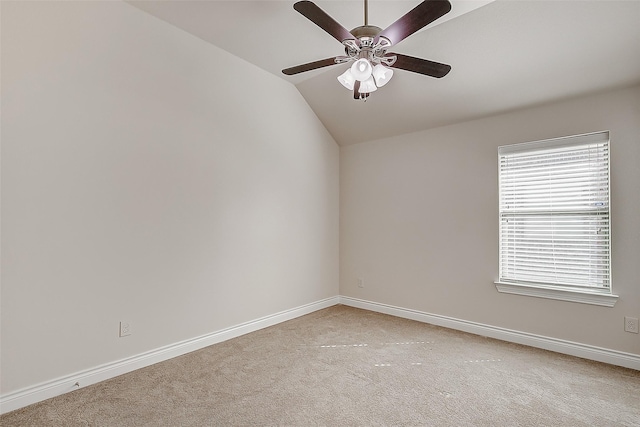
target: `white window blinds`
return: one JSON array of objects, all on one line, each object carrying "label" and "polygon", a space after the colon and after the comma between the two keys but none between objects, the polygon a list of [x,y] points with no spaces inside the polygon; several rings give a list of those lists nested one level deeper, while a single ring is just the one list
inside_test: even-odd
[{"label": "white window blinds", "polygon": [[550,140],[499,147],[499,199],[500,231],[499,246],[500,250],[499,271],[501,282],[527,283],[567,287],[587,288],[592,291],[610,292],[610,225],[609,202],[609,132],[601,132]]}]

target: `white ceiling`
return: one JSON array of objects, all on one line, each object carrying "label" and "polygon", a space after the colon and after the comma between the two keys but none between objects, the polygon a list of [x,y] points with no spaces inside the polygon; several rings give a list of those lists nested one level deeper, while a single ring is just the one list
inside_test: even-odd
[{"label": "white ceiling", "polygon": [[[281,69],[343,54],[342,45],[292,8],[295,1],[146,0],[129,3],[294,84],[338,143],[345,145],[426,129],[593,92],[640,83],[640,1],[586,1],[496,0],[452,1],[452,12],[393,47],[391,51],[450,64],[453,70],[440,80],[398,69],[388,84],[371,95],[366,102],[353,100],[352,93],[341,86],[336,79],[348,66],[343,64],[292,76],[282,74]],[[370,0],[369,5],[369,24],[384,28],[418,4],[419,0]],[[358,0],[314,2],[348,30],[363,24],[363,2]]]}]

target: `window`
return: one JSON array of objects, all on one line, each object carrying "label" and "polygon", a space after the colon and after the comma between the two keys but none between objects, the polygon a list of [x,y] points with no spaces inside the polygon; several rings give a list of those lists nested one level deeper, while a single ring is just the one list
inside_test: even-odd
[{"label": "window", "polygon": [[499,279],[496,284],[498,291],[611,306],[617,298],[611,294],[611,245],[609,199],[609,131],[499,147]]}]

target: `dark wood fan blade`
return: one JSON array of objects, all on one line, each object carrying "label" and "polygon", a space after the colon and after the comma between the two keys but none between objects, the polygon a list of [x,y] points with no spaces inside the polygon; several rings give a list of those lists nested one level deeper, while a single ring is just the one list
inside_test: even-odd
[{"label": "dark wood fan blade", "polygon": [[293,75],[304,72],[324,67],[330,66],[336,64],[335,58],[329,58],[320,60],[281,70],[286,75]]},{"label": "dark wood fan blade", "polygon": [[350,39],[355,39],[355,37],[345,28],[337,22],[316,5],[313,2],[305,0],[306,1],[300,1],[294,4],[294,9],[313,22],[340,42]]},{"label": "dark wood fan blade", "polygon": [[425,0],[413,9],[378,34],[376,41],[378,37],[383,36],[389,40],[394,45],[395,45],[409,36],[447,13],[451,10],[451,3],[447,0]]},{"label": "dark wood fan blade", "polygon": [[442,78],[450,72],[452,66],[445,64],[423,59],[395,53],[389,53],[389,55],[395,55],[397,58],[395,63],[391,67],[426,75],[437,78]]}]

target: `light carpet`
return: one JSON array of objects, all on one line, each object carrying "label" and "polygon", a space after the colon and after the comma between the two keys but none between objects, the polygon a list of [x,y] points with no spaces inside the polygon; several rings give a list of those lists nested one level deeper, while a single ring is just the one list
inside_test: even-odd
[{"label": "light carpet", "polygon": [[336,306],[270,327],[3,415],[0,420],[3,426],[640,426],[640,372],[487,338],[413,321],[344,306]]}]

